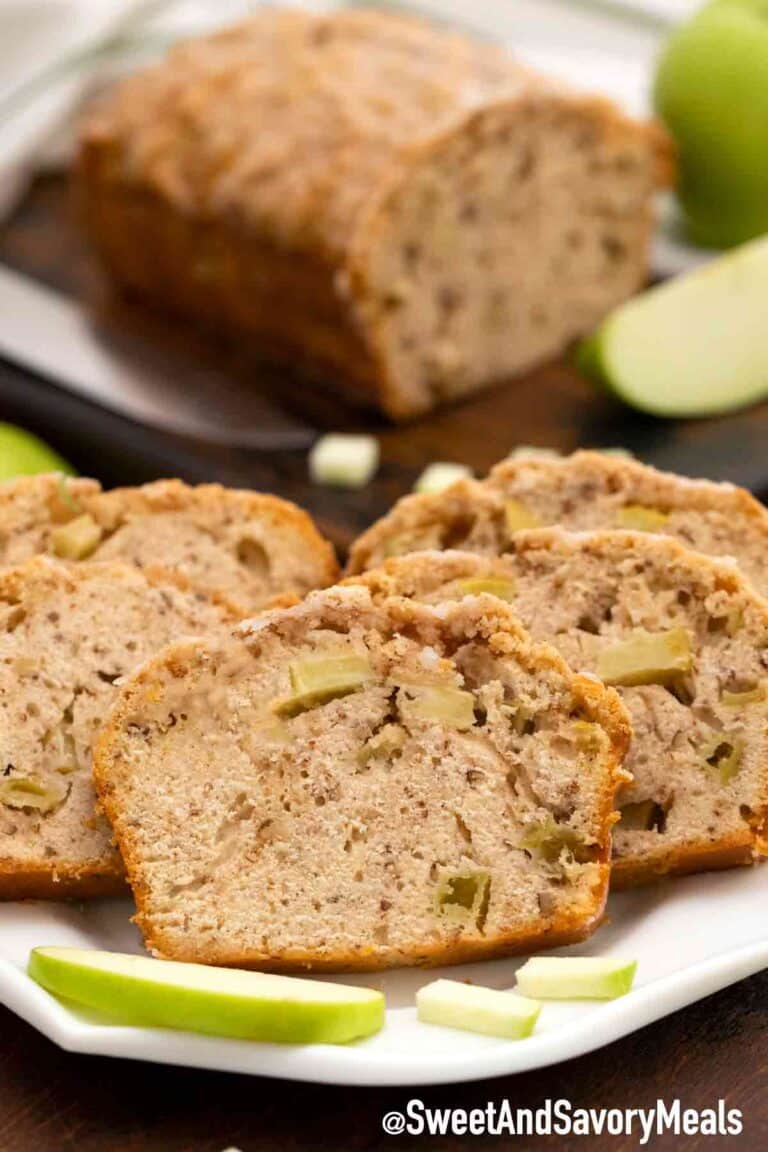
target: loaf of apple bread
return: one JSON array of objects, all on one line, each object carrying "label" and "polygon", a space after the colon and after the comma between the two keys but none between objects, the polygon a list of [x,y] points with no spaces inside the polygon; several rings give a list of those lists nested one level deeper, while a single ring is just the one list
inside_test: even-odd
[{"label": "loaf of apple bread", "polygon": [[309,516],[295,505],[274,496],[212,484],[189,486],[178,480],[161,480],[139,487],[102,491],[96,481],[48,474],[21,478],[0,486],[0,567],[12,565],[38,554],[48,554],[66,562],[118,560],[142,568],[156,564],[179,573],[201,592],[222,594],[240,606],[243,617],[276,600],[291,599],[333,582],[338,570],[332,546],[321,537]]},{"label": "loaf of apple bread", "polygon": [[226,638],[171,646],[142,668],[123,688],[95,752],[95,780],[126,865],[146,943],[156,955],[186,961],[276,969],[375,969],[392,965],[454,962],[578,940],[594,929],[602,911],[608,879],[613,801],[630,729],[617,695],[591,678],[574,676],[552,647],[532,643],[507,606],[489,595],[438,609],[396,598],[373,601],[367,589],[334,587],[240,625]]},{"label": "loaf of apple bread", "polygon": [[239,617],[227,603],[188,590],[179,578],[166,572],[144,572],[118,563],[82,564],[70,568],[40,556],[0,574],[0,899],[85,897],[125,890],[123,868],[107,823],[97,810],[91,774],[91,747],[121,678],[164,645],[185,636],[202,635],[231,624]]},{"label": "loaf of apple bread", "polygon": [[484,481],[461,480],[442,492],[408,495],[353,543],[346,572],[353,574],[379,565],[389,557],[416,550],[452,548],[492,555],[505,552],[518,531],[558,524],[570,530],[612,529],[637,530],[672,536],[700,552],[716,556],[732,556],[760,593],[768,594],[768,510],[747,491],[731,484],[697,480],[658,470],[636,461],[595,451],[579,451],[565,457],[533,455],[501,461]]},{"label": "loaf of apple bread", "polygon": [[646,278],[652,195],[668,166],[660,130],[629,120],[604,99],[575,94],[520,65],[501,49],[401,15],[341,10],[328,14],[268,7],[234,28],[175,47],[164,61],[123,82],[96,107],[83,132],[78,169],[84,220],[104,263],[118,285],[218,331],[242,334],[267,355],[320,376],[397,419],[413,417],[443,401],[465,395],[552,356],[640,286]]},{"label": "loaf of apple bread", "polygon": [[643,883],[663,875],[748,864],[768,851],[768,604],[753,590],[732,562],[718,561],[693,552],[668,537],[617,531],[569,534],[554,529],[519,533],[504,556],[494,558],[453,551],[413,553],[351,580],[367,587],[376,600],[399,594],[432,604],[488,593],[508,601],[535,638],[552,643],[575,670],[596,675],[617,688],[632,720],[633,739],[624,765],[633,778],[619,794],[621,819],[614,831],[613,880],[616,885]]}]

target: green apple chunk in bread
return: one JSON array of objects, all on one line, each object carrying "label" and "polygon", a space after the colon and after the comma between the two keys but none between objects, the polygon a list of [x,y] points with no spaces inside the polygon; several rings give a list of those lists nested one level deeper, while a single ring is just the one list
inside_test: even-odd
[{"label": "green apple chunk in bread", "polygon": [[3,771],[0,775],[0,899],[87,897],[125,890],[123,869],[106,821],[97,808],[91,773],[92,746],[121,678],[169,642],[184,636],[206,634],[236,622],[240,615],[224,601],[192,591],[177,577],[162,570],[144,571],[115,562],[67,566],[39,557],[0,573],[0,751]]},{"label": "green apple chunk in bread", "polygon": [[768,290],[768,239],[758,240],[673,280],[654,287],[616,308],[581,349],[580,362],[583,372],[635,408],[661,417],[705,417],[738,409],[768,396],[768,329],[764,322],[764,303]]},{"label": "green apple chunk in bread", "polygon": [[[494,558],[453,551],[413,553],[350,580],[364,584],[376,599],[400,595],[439,606],[473,599],[477,587],[498,587],[534,638],[554,644],[574,669],[597,675],[616,687],[631,717],[633,737],[625,764],[633,779],[618,792],[620,819],[613,830],[613,884],[644,883],[665,874],[747,864],[768,853],[768,606],[731,562],[705,557],[664,536],[616,531],[571,534],[549,529],[517,534],[506,554]],[[579,724],[559,733],[564,746],[590,746],[591,726]],[[528,837],[533,855],[547,852],[547,825]]]},{"label": "green apple chunk in bread", "polygon": [[333,581],[338,569],[331,545],[321,537],[310,517],[298,507],[275,496],[211,484],[190,486],[178,480],[161,480],[138,487],[101,491],[97,481],[46,475],[23,478],[0,487],[0,568],[41,553],[69,563],[84,561],[118,561],[141,568],[159,565],[174,570],[204,594],[221,594],[241,606],[243,616],[284,598],[294,598]]},{"label": "green apple chunk in bread", "polygon": [[390,557],[424,549],[455,549],[496,556],[508,549],[517,532],[555,524],[571,530],[622,529],[668,535],[704,554],[733,557],[758,590],[768,594],[768,510],[744,489],[725,483],[695,480],[658,470],[628,458],[595,451],[579,451],[561,458],[538,454],[509,458],[497,464],[483,483],[463,480],[440,493],[406,496],[352,544],[347,570],[350,575],[378,566]]},{"label": "green apple chunk in bread", "polygon": [[243,1039],[279,1043],[346,1043],[378,1032],[384,1023],[385,1003],[383,994],[375,990],[267,974],[161,961],[140,956],[74,948],[40,947],[31,951],[28,967],[30,977],[53,994],[104,1013],[116,1022],[147,1027],[161,1027]]},{"label": "green apple chunk in bread", "polygon": [[[376,969],[395,965],[448,963],[547,946],[587,936],[600,920],[607,883],[614,796],[629,731],[617,695],[591,678],[574,676],[552,647],[532,643],[505,603],[486,595],[441,609],[396,598],[375,604],[366,588],[334,588],[240,625],[227,637],[170,647],[125,684],[96,753],[95,780],[124,858],[145,940],[155,955],[172,959],[267,969]],[[592,734],[589,743],[569,738],[582,725]]]}]

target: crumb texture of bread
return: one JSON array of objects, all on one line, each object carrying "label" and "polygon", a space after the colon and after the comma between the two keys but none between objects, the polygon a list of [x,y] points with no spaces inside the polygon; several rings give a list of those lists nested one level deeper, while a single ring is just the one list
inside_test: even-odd
[{"label": "crumb texture of bread", "polygon": [[[68,560],[118,561],[144,568],[159,565],[176,572],[198,589],[223,596],[240,605],[244,616],[284,597],[300,597],[310,590],[331,584],[339,571],[332,547],[319,533],[310,517],[296,505],[275,496],[209,484],[190,486],[178,480],[161,480],[138,487],[102,491],[95,481],[43,476],[22,478],[0,487],[0,566],[9,566],[41,553]],[[85,517],[92,530],[75,556],[67,546],[67,531],[75,532]]]},{"label": "crumb texture of bread", "polygon": [[517,531],[558,525],[573,532],[602,529],[641,530],[674,537],[687,546],[707,555],[733,557],[761,595],[768,595],[768,510],[747,491],[731,484],[689,479],[630,460],[595,451],[579,451],[565,457],[532,456],[501,461],[483,481],[460,480],[444,492],[407,495],[352,544],[347,569],[348,576],[379,565],[390,557],[418,550],[451,548],[491,555],[505,553]]},{"label": "crumb texture of bread", "polygon": [[396,965],[449,963],[582,939],[598,924],[607,890],[613,801],[630,732],[617,695],[590,678],[574,676],[552,647],[532,643],[507,606],[488,596],[439,609],[394,597],[377,603],[364,588],[333,588],[240,625],[225,639],[171,646],[124,685],[95,752],[95,783],[123,855],[147,945],[158,957],[279,970],[377,969]]},{"label": "crumb texture of bread", "polygon": [[461,552],[413,553],[349,581],[363,583],[376,599],[402,595],[436,605],[486,589],[504,597],[535,638],[552,643],[576,671],[613,677],[632,722],[633,738],[624,766],[634,779],[621,788],[618,800],[622,817],[614,830],[613,880],[618,886],[646,882],[663,875],[750,863],[768,851],[768,606],[731,563],[707,558],[664,536],[614,531],[574,534],[548,529],[519,533],[507,555],[493,558]]},{"label": "crumb texture of bread", "polygon": [[0,898],[86,897],[124,890],[123,869],[106,820],[98,813],[91,773],[91,746],[122,678],[168,642],[230,626],[239,616],[222,602],[213,602],[183,587],[171,573],[145,573],[119,563],[85,564],[70,567],[39,557],[0,574]]},{"label": "crumb texture of bread", "polygon": [[12,567],[33,557],[51,551],[51,533],[83,512],[83,501],[100,493],[100,486],[96,480],[70,477],[55,473],[20,477],[0,484],[0,568]]},{"label": "crumb texture of bread", "polygon": [[660,130],[627,119],[608,101],[571,92],[521,65],[499,48],[393,12],[263,10],[238,26],[173,48],[165,61],[130,78],[98,104],[82,134],[78,167],[80,192],[90,233],[108,269],[120,285],[221,331],[246,333],[264,352],[341,384],[395,418],[408,418],[515,373],[555,354],[641,285],[646,275],[652,196],[661,176],[664,142]]},{"label": "crumb texture of bread", "polygon": [[630,459],[624,459],[593,451],[580,451],[562,458],[533,457],[500,462],[491,472],[485,486],[499,493],[503,499],[519,501],[541,525],[561,525],[575,531],[598,529],[636,529],[642,526],[655,533],[673,536],[687,546],[707,555],[732,557],[762,595],[768,595],[768,510],[746,490],[732,484],[693,479],[664,472]]}]

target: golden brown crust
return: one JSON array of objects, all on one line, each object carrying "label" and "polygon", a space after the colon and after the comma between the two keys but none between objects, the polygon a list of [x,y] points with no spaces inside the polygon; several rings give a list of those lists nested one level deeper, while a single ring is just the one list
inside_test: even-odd
[{"label": "golden brown crust", "polygon": [[389,229],[392,199],[418,168],[440,157],[457,137],[474,138],[485,117],[506,117],[510,125],[543,107],[577,118],[610,149],[616,141],[635,150],[638,163],[625,180],[645,189],[642,207],[631,213],[633,238],[626,252],[634,283],[613,293],[624,296],[643,279],[646,270],[652,185],[662,170],[661,129],[631,122],[607,101],[575,94],[524,67],[500,49],[397,14],[343,10],[329,15],[264,10],[240,26],[175,48],[164,63],[129,79],[97,106],[83,135],[77,169],[86,225],[117,283],[220,331],[246,332],[267,355],[346,386],[358,399],[378,404],[394,419],[410,418],[436,401],[403,386],[383,349],[379,302],[371,315],[370,249]]},{"label": "golden brown crust", "polygon": [[715,845],[704,842],[681,849],[640,859],[619,859],[612,865],[611,888],[619,890],[641,886],[669,878],[707,871],[721,870],[756,864],[766,853],[757,853],[755,839],[747,831],[741,836],[734,836]]},{"label": "golden brown crust", "polygon": [[40,900],[85,900],[126,895],[128,890],[125,874],[119,865],[106,863],[99,868],[85,870],[65,865],[58,867],[55,873],[45,865],[24,867],[17,862],[0,859],[0,901]]},{"label": "golden brown crust", "polygon": [[[221,537],[221,587],[217,589],[214,572],[199,580],[200,592],[220,591],[226,599],[240,601],[240,617],[262,608],[264,596],[256,597],[247,567],[237,566],[227,550],[234,547],[234,538],[227,543],[226,532],[241,524],[246,537],[251,525],[266,542],[275,541],[271,581],[274,587],[266,592],[267,603],[299,595],[334,582],[339,572],[333,546],[321,536],[310,516],[297,505],[273,495],[209,484],[191,486],[177,479],[160,480],[138,487],[126,487],[103,491],[95,481],[66,479],[66,491],[62,493],[62,478],[54,475],[29,477],[0,486],[0,530],[6,563],[16,563],[51,551],[51,534],[58,526],[84,513],[91,516],[107,536],[88,560],[100,560],[105,545],[107,557],[132,562],[130,551],[111,554],[109,536],[134,517],[177,514],[199,524],[204,531],[214,529]],[[178,563],[178,557],[162,555],[162,548],[150,561],[159,565]],[[196,584],[192,565],[186,565],[187,588]],[[139,566],[145,567],[148,559],[142,556]]]},{"label": "golden brown crust", "polygon": [[[616,819],[614,800],[616,788],[627,778],[621,766],[631,735],[627,715],[616,693],[591,677],[574,675],[553,647],[532,642],[508,606],[492,597],[483,596],[479,598],[484,629],[498,628],[487,637],[490,649],[499,654],[512,654],[529,669],[555,671],[568,679],[577,705],[606,731],[611,743],[609,762],[599,796],[597,821],[602,829],[595,856],[595,881],[591,888],[591,905],[543,917],[535,931],[511,933],[486,940],[441,942],[406,952],[392,950],[384,956],[379,946],[323,955],[296,948],[256,957],[220,949],[215,945],[200,948],[188,940],[180,951],[178,938],[167,938],[152,915],[150,890],[144,878],[136,830],[122,809],[115,782],[120,777],[120,745],[123,728],[144,702],[156,700],[162,693],[169,672],[174,679],[181,678],[208,649],[204,641],[190,641],[165,650],[138,670],[123,686],[94,750],[94,778],[101,805],[113,828],[137,907],[136,921],[148,947],[156,956],[195,962],[270,970],[367,971],[406,963],[427,966],[468,961],[563,945],[585,939],[597,927],[604,911],[610,872],[610,829]],[[265,614],[258,623],[259,633],[270,626],[270,619],[278,627],[287,616],[311,618],[313,597],[294,608]],[[409,601],[396,597],[392,602],[405,623],[416,614]],[[248,621],[237,629],[241,636],[248,637]]]},{"label": "golden brown crust", "polygon": [[[350,576],[381,564],[390,548],[399,553],[435,548],[457,548],[486,555],[499,554],[509,546],[510,535],[504,524],[505,499],[529,496],[550,499],[550,522],[569,530],[602,531],[617,527],[611,519],[616,507],[601,511],[597,497],[654,503],[669,513],[713,513],[711,537],[690,538],[697,525],[682,519],[656,529],[660,533],[710,556],[733,555],[761,595],[768,593],[768,571],[762,557],[768,552],[768,509],[746,490],[731,484],[689,478],[662,471],[634,460],[583,450],[561,458],[529,456],[499,462],[484,481],[461,479],[440,493],[408,494],[353,542],[344,574]],[[565,508],[557,494],[557,483],[584,485],[583,495],[575,491]],[[395,547],[401,539],[405,546]]]},{"label": "golden brown crust", "polygon": [[[284,950],[277,959],[260,959],[255,961],[246,954],[229,953],[224,957],[214,950],[190,949],[182,959],[186,962],[250,969],[256,968],[261,971],[333,973],[340,972],[371,972],[404,965],[428,968],[494,959],[578,943],[590,937],[599,925],[605,904],[604,898],[589,923],[562,915],[552,925],[539,932],[506,936],[503,942],[492,940],[472,942],[459,940],[448,948],[437,946],[397,956],[383,964],[378,950],[361,948],[357,951],[321,958],[303,949]],[[168,952],[164,950],[162,933],[154,931],[140,913],[134,919],[144,936],[147,948],[159,959],[180,959],[176,946]]]},{"label": "golden brown crust", "polygon": [[[215,483],[191,486],[177,479],[166,479],[133,488],[119,488],[101,493],[86,502],[89,510],[108,530],[112,530],[130,516],[167,512],[183,512],[198,508],[201,513],[212,512],[221,523],[231,516],[240,516],[244,522],[253,521],[263,525],[267,534],[287,531],[291,533],[290,547],[292,555],[301,556],[309,575],[297,588],[276,589],[271,599],[289,598],[333,583],[340,571],[332,544],[321,535],[309,514],[297,505],[278,496],[241,489],[231,489]],[[253,605],[244,603],[240,606],[240,616],[253,609]]]}]

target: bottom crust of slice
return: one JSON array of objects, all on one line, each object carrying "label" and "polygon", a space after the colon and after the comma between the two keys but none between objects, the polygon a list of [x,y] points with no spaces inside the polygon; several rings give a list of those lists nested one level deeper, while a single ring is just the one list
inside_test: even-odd
[{"label": "bottom crust of slice", "polygon": [[29,866],[18,867],[15,861],[0,860],[0,901],[42,900],[87,900],[105,897],[126,896],[129,891],[124,873],[121,867],[110,861],[105,862],[103,870],[92,864],[86,871],[62,865],[54,874],[49,868]]}]

